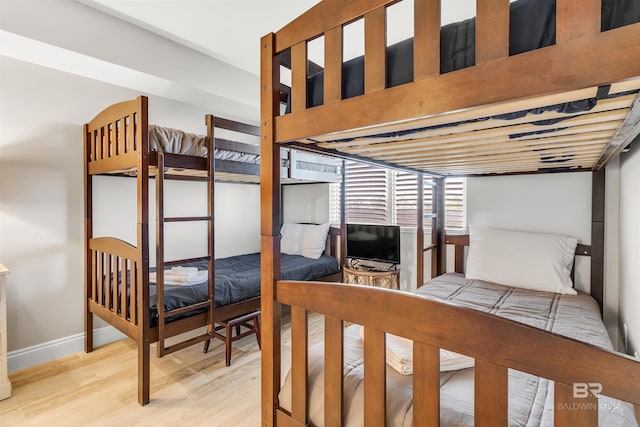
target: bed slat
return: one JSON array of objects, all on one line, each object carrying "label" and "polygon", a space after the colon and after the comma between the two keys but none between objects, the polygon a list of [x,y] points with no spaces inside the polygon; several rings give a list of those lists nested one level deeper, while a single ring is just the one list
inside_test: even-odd
[{"label": "bed slat", "polygon": [[98,253],[91,251],[89,251],[91,258],[91,291],[90,299],[93,301],[97,301],[98,289],[98,284],[97,277],[99,277],[98,263],[97,261]]},{"label": "bed slat", "polygon": [[118,154],[123,154],[127,152],[126,148],[127,140],[127,118],[125,115],[120,121],[120,125],[118,135]]},{"label": "bed slat", "polygon": [[127,290],[130,284],[129,275],[127,274],[130,263],[126,258],[121,258],[121,275],[120,298],[121,296],[120,305],[120,315],[124,320],[129,320],[128,308],[127,301]]},{"label": "bed slat", "polygon": [[476,63],[478,64],[500,58],[509,56],[509,35],[510,5],[509,0],[485,0],[483,1],[477,1],[476,26]]},{"label": "bed slat", "polygon": [[324,388],[325,393],[324,398],[324,425],[327,427],[340,427],[342,424],[343,412],[343,374],[344,352],[344,341],[343,334],[344,326],[342,320],[329,316],[325,316],[325,365]]},{"label": "bed slat", "polygon": [[100,159],[105,159],[109,157],[108,146],[108,137],[109,133],[108,129],[108,125],[107,125],[99,130],[100,146]]},{"label": "bed slat", "polygon": [[117,288],[118,274],[117,259],[117,255],[109,255],[110,265],[109,270],[108,291],[110,295],[109,298],[110,300],[108,306],[113,313],[117,316],[117,303],[118,299]]},{"label": "bed slat", "polygon": [[[460,132],[487,129],[507,125],[502,121],[492,119],[472,122],[477,119],[485,118],[510,112],[525,110],[594,97],[597,92],[597,87],[590,87],[585,89],[505,103],[460,111],[392,124],[386,124],[367,129],[362,129],[343,131],[336,134],[324,135],[313,138],[319,141],[330,141],[338,139],[354,139],[347,142],[332,143],[332,147],[339,148],[346,146],[368,144],[376,142],[388,142],[388,138],[374,137],[382,133],[399,132],[420,128],[433,127],[429,130],[412,136],[416,137],[441,136]],[[612,99],[601,100],[591,112],[602,111],[620,108],[627,108],[631,103],[630,98],[621,97]],[[536,116],[537,120],[543,120],[571,116],[553,112],[546,112]],[[531,122],[531,117],[525,117],[508,121],[513,125]],[[442,127],[438,129],[439,125],[455,123],[464,121],[473,121],[469,123],[454,127]],[[629,103],[620,104],[623,99]]]},{"label": "bed slat", "polygon": [[349,2],[337,1],[322,1],[294,21],[279,30],[275,39],[274,51],[278,53],[301,41],[311,39],[323,33],[332,28],[352,21],[362,16],[368,11],[387,4],[394,2],[394,0],[350,0]]},{"label": "bed slat", "polygon": [[297,421],[305,425],[307,421],[308,408],[307,404],[308,400],[307,394],[308,388],[308,367],[307,362],[308,352],[308,315],[306,310],[296,307],[291,307],[291,336],[292,358],[291,373],[293,381],[292,384],[292,417]]},{"label": "bed slat", "polygon": [[[553,125],[540,126],[536,125],[532,128],[532,121],[562,118],[562,127],[574,125],[606,122],[612,120],[624,120],[628,113],[627,109],[632,105],[635,94],[610,99],[600,100],[594,108],[587,113],[567,114],[555,112],[547,112],[534,116],[528,115],[520,118],[507,121],[496,119],[491,119],[460,124],[454,127],[437,127],[410,135],[404,138],[366,137],[359,138],[344,142],[327,142],[319,143],[318,146],[325,148],[350,148],[354,150],[366,150],[368,146],[383,142],[391,144],[409,145],[423,139],[437,137],[445,138],[461,134],[476,132],[497,132],[500,128],[507,133],[517,133],[517,128],[525,131],[538,130],[538,126],[542,128],[553,128]],[[480,143],[485,138],[479,138],[475,143]],[[428,121],[422,124],[431,125]],[[556,124],[555,128],[560,127]]]},{"label": "bed slat", "polygon": [[440,0],[414,0],[414,81],[432,75],[437,75],[440,71],[440,31],[441,21]]},{"label": "bed slat", "polygon": [[440,412],[440,366],[439,349],[414,340],[413,347],[413,422],[414,427],[439,426]]},{"label": "bed slat", "polygon": [[594,396],[592,392],[598,389],[599,383],[575,383],[571,385],[555,382],[554,389],[554,427],[570,427],[574,426],[589,427],[598,427],[598,399]]},{"label": "bed slat", "polygon": [[502,366],[486,362],[480,359],[476,359],[474,373],[475,377],[474,382],[475,387],[474,396],[474,426],[483,427],[503,426],[508,425],[508,383],[507,368]]},{"label": "bed slat", "polygon": [[371,11],[364,15],[365,39],[365,75],[364,79],[365,89],[365,93],[369,93],[385,89],[386,71],[386,8],[381,7]]},{"label": "bed slat", "polygon": [[385,332],[369,327],[364,327],[364,425],[374,427],[384,427],[386,419],[386,372],[385,349]]},{"label": "bed slat", "polygon": [[139,288],[142,284],[138,281],[139,273],[138,275],[139,265],[136,261],[132,270],[133,275],[132,284],[132,288],[130,292],[131,296],[131,302],[130,300],[132,316],[132,321],[135,325],[139,324],[138,306],[137,301],[139,292]]},{"label": "bed slat", "polygon": [[135,143],[134,145],[135,137],[135,129],[134,114],[127,116],[127,136],[126,151],[127,153],[135,151]]},{"label": "bed slat", "polygon": [[109,130],[109,147],[108,151],[109,153],[109,157],[113,157],[118,154],[117,145],[117,131],[118,119],[108,126]]},{"label": "bed slat", "polygon": [[96,291],[97,297],[97,303],[103,306],[104,286],[104,255],[102,252],[96,251],[97,261],[96,279],[97,287]]},{"label": "bed slat", "polygon": [[326,104],[341,100],[342,96],[342,75],[343,53],[343,34],[342,25],[328,30],[325,34],[325,56],[324,89],[324,103]]}]

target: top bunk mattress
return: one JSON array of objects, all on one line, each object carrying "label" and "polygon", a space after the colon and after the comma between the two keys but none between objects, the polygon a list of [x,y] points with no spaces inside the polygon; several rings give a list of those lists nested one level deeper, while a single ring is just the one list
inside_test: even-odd
[{"label": "top bunk mattress", "polygon": [[[256,144],[220,139],[216,138],[214,152],[215,164],[215,178],[219,181],[259,183],[260,147]],[[313,182],[339,182],[341,178],[341,171],[340,164],[336,159],[291,149],[282,149],[280,160],[282,183]],[[159,152],[198,157],[207,157],[207,150],[206,137],[177,129],[153,125],[149,125],[149,150],[153,152]],[[178,166],[167,168],[167,172],[175,176],[185,175],[192,176],[206,177],[206,169],[195,170]],[[136,174],[132,169],[129,174]]]},{"label": "top bunk mattress", "polygon": [[[635,61],[640,17],[640,2],[636,0],[601,0],[601,34],[575,38],[568,44],[563,42],[556,46],[556,0],[519,0],[510,4],[509,37],[509,57],[488,61],[474,66],[476,54],[475,18],[440,28],[441,74],[413,80],[414,66],[413,38],[387,47],[383,73],[387,89],[378,88],[364,95],[364,57],[343,62],[340,76],[342,101],[323,104],[324,75],[322,71],[299,83],[293,81],[292,94],[297,96],[306,82],[308,108],[274,117],[274,140],[284,145],[307,146],[316,151],[439,176],[458,176],[599,170],[620,152],[633,138],[640,111],[640,75]],[[561,30],[571,21],[559,19]]]},{"label": "top bunk mattress", "polygon": [[[518,0],[510,4],[509,55],[515,55],[555,44],[556,36],[556,0]],[[442,26],[440,34],[440,73],[443,74],[475,65],[476,27],[474,18]],[[411,38],[387,47],[386,64],[386,87],[392,87],[413,81],[414,65],[413,39]],[[636,0],[602,0],[601,32],[640,22],[640,3]],[[364,94],[364,57],[361,56],[345,62],[343,65],[342,98],[348,98]],[[308,82],[308,107],[323,105],[324,79],[322,71],[309,77]],[[289,105],[286,112],[291,110]]]},{"label": "top bunk mattress", "polygon": [[[206,137],[176,129],[153,125],[149,125],[149,147],[150,151],[154,151],[200,157],[207,157]],[[215,148],[214,153],[216,159],[258,164],[260,161],[260,155],[246,152],[226,150]]]}]

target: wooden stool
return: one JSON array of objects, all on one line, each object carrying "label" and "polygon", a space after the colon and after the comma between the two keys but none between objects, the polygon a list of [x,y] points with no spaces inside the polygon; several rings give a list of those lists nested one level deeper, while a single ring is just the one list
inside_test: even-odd
[{"label": "wooden stool", "polygon": [[[259,348],[261,339],[259,322],[260,310],[223,321],[217,322],[221,325],[215,327],[212,335],[224,341],[226,348],[225,347],[226,366],[230,366],[231,358],[231,347],[233,342],[248,335],[255,333]],[[210,337],[205,343],[203,352],[207,354],[211,339]],[[225,336],[216,331],[225,329]],[[241,330],[242,326],[248,329],[242,333]],[[233,335],[234,326],[236,331],[236,336]]]}]

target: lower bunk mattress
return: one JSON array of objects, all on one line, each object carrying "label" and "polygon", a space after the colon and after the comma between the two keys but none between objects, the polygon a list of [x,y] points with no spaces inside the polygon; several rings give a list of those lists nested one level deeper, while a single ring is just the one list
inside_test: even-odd
[{"label": "lower bunk mattress", "polygon": [[[260,252],[217,259],[215,261],[215,307],[220,307],[250,299],[260,295],[261,283]],[[316,280],[336,273],[340,270],[337,261],[333,256],[323,255],[317,260],[296,255],[281,254],[281,276],[283,280],[300,280],[307,281]],[[164,306],[166,312],[208,300],[208,280],[197,283],[190,284],[172,285],[165,283],[164,292]],[[155,283],[150,284],[151,326],[156,325],[158,315]],[[201,271],[206,271],[208,267],[206,260],[186,264],[182,267],[194,267]],[[165,319],[169,322],[186,316],[175,316]],[[198,313],[194,311],[191,315]]]},{"label": "lower bunk mattress", "polygon": [[[438,277],[418,289],[417,294],[431,299],[447,301],[523,323],[611,350],[612,346],[600,317],[599,307],[593,298],[587,294],[565,295],[512,288],[481,281],[465,279],[463,275],[452,273]],[[509,426],[553,426],[554,391],[553,382],[548,380],[509,369]],[[352,325],[344,331],[344,426],[364,426],[364,367],[363,344],[359,325]],[[474,426],[474,367],[440,373],[440,426]],[[386,373],[387,395],[387,426],[411,426],[413,422],[413,376],[403,375],[387,365]],[[310,392],[309,411],[310,422],[317,427],[323,426],[324,396],[323,343],[309,349],[309,388]],[[637,426],[632,405],[604,396],[599,396],[599,426]],[[280,406],[287,410],[291,409],[291,381],[289,372],[279,396]],[[446,318],[441,327],[447,328]]]}]

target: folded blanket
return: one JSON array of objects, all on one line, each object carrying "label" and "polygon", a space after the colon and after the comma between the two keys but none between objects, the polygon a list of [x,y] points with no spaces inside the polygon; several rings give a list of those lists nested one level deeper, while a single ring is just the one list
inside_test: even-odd
[{"label": "folded blanket", "polygon": [[[386,333],[386,363],[392,368],[402,375],[413,375],[413,341],[402,337]],[[448,350],[440,349],[440,371],[443,372],[468,368],[474,366],[474,358],[456,353]],[[364,341],[364,328],[360,327],[360,336]]]},{"label": "folded blanket", "polygon": [[[164,285],[193,285],[202,283],[208,280],[208,270],[199,270],[195,267],[180,267],[178,266],[164,271]],[[150,282],[156,282],[157,278],[156,272],[150,272]]]}]

